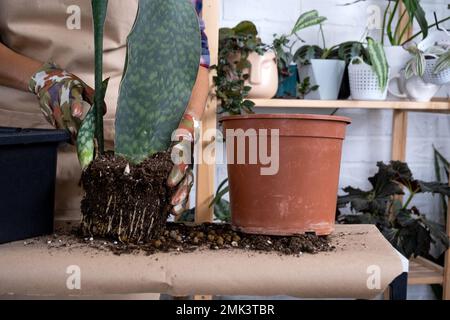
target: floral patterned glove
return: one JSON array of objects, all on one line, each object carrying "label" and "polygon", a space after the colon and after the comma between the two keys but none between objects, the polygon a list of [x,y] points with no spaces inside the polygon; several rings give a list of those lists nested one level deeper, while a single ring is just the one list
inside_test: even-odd
[{"label": "floral patterned glove", "polygon": [[189,114],[185,114],[174,137],[175,142],[172,147],[172,161],[174,162],[174,166],[169,176],[167,183],[169,187],[177,187],[177,189],[171,200],[171,205],[173,206],[172,213],[175,215],[180,215],[189,208],[187,208],[190,191],[194,182],[194,178],[192,168],[194,144],[194,132],[195,122],[193,117]]},{"label": "floral patterned glove", "polygon": [[[39,100],[41,110],[49,123],[55,127],[61,129],[67,129],[71,134],[73,143],[75,143],[79,129],[83,120],[93,103],[94,99],[94,90],[76,76],[63,70],[53,63],[49,62],[41,67],[31,78],[29,84],[29,89],[32,93],[36,94]],[[85,104],[82,102],[86,102],[90,105]]]}]

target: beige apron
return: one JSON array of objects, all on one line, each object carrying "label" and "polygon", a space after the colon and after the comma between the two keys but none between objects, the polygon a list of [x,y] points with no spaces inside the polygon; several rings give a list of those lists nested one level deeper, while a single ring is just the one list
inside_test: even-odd
[{"label": "beige apron", "polygon": [[[0,39],[8,47],[19,53],[40,61],[53,61],[68,71],[77,75],[93,88],[94,81],[93,73],[94,67],[93,34],[91,0],[0,0]],[[109,0],[108,12],[105,24],[104,55],[104,76],[110,78],[106,100],[108,112],[105,118],[105,137],[111,146],[114,134],[113,123],[126,52],[126,38],[132,28],[137,12],[137,0]],[[79,210],[82,191],[79,186],[80,170],[73,146],[63,146],[59,154],[57,178],[56,205],[56,218],[67,219],[79,218]],[[50,128],[40,111],[37,98],[32,94],[0,86],[0,126],[35,128]],[[76,29],[77,12],[80,13],[80,29]]]}]

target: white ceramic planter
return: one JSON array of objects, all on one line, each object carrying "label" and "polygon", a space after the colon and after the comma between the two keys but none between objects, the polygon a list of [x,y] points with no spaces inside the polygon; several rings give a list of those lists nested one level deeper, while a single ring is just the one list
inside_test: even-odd
[{"label": "white ceramic planter", "polygon": [[[250,53],[247,59],[251,63],[251,68],[243,70],[244,74],[249,74],[249,79],[245,81],[245,85],[251,86],[252,88],[248,96],[249,99],[270,99],[275,96],[278,88],[278,73],[276,56],[273,51],[268,51],[261,55],[255,52]],[[240,60],[240,54],[235,54],[228,57],[230,63],[234,63]],[[236,79],[236,75],[232,75],[231,78]]]},{"label": "white ceramic planter", "polygon": [[[408,51],[401,46],[384,46],[384,49],[387,61],[391,72],[389,81],[391,84],[391,80],[398,77],[398,76],[405,67],[408,61],[410,60],[411,56]],[[397,100],[399,98],[389,93],[389,100]]]},{"label": "white ceramic planter", "polygon": [[445,69],[442,71],[436,74],[434,72],[435,67],[438,59],[435,57],[435,58],[426,60],[426,64],[424,72],[423,79],[426,83],[430,83],[436,85],[444,85],[450,83],[450,68]]},{"label": "white ceramic planter", "polygon": [[312,59],[310,65],[302,66],[298,65],[300,81],[302,81],[308,76],[310,79],[311,86],[317,85],[319,86],[318,90],[308,93],[305,97],[305,99],[318,100],[337,100],[345,68],[345,62],[341,60]]},{"label": "white ceramic planter", "polygon": [[358,59],[360,63],[354,65],[353,61],[348,65],[349,75],[351,96],[353,100],[386,100],[388,90],[388,86],[383,90],[380,88],[377,75],[373,70],[371,66],[362,61],[362,59]]},{"label": "white ceramic planter", "polygon": [[418,76],[413,76],[409,79],[405,79],[404,74],[398,75],[398,82],[402,84],[398,89],[398,91],[393,91],[393,86],[389,86],[389,93],[400,98],[406,98],[414,101],[423,102],[429,102],[435,95],[439,90],[441,86],[428,83],[424,82],[422,78]]}]

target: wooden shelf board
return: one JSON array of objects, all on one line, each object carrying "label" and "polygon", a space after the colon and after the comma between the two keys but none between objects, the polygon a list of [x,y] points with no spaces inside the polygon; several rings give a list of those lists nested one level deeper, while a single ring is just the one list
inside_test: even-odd
[{"label": "wooden shelf board", "polygon": [[365,109],[387,109],[415,111],[433,111],[450,112],[450,101],[447,99],[434,100],[430,102],[418,102],[401,100],[399,101],[367,101],[345,100],[312,100],[290,99],[251,99],[256,104],[255,107],[264,108],[275,108],[279,107],[292,108],[332,108]]},{"label": "wooden shelf board", "polygon": [[443,282],[443,268],[436,264],[421,257],[410,260],[409,272],[408,279],[408,284],[411,285],[440,284],[444,283]]}]

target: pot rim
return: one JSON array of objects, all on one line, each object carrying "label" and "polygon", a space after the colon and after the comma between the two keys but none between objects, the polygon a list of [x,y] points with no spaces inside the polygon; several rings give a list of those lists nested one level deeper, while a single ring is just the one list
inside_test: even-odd
[{"label": "pot rim", "polygon": [[342,116],[321,115],[311,114],[249,114],[247,115],[238,115],[224,116],[219,119],[219,122],[225,121],[238,120],[242,120],[265,119],[276,119],[297,120],[314,120],[331,121],[344,122],[350,125],[352,121],[351,118]]}]

